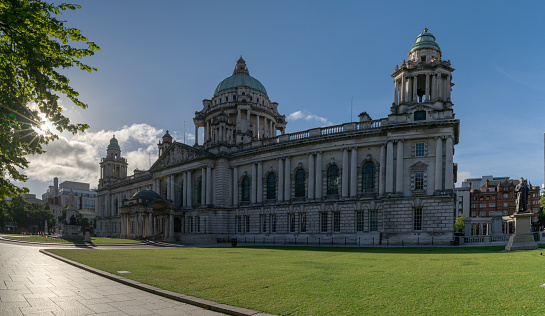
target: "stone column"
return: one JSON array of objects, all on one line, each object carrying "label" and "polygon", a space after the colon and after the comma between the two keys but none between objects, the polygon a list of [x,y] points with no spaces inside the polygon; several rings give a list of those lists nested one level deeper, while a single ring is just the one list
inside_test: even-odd
[{"label": "stone column", "polygon": [[136,213],[136,236],[138,239],[141,235],[141,215],[140,213]]},{"label": "stone column", "polygon": [[291,191],[290,193],[291,184],[290,186],[291,180],[291,174],[290,157],[286,157],[285,160],[285,168],[284,179],[285,183],[284,188],[284,200],[286,201],[290,201],[291,199]]},{"label": "stone column", "polygon": [[436,74],[431,74],[431,78],[430,95],[430,100],[433,100],[437,98],[436,83]]},{"label": "stone column", "polygon": [[277,197],[278,195],[278,201],[280,202],[284,201],[284,189],[283,191],[284,185],[284,179],[283,175],[284,173],[284,169],[283,158],[279,158],[278,161],[278,192]]},{"label": "stone column", "polygon": [[437,79],[436,81],[437,85],[438,99],[442,100],[443,99],[442,78],[442,74],[440,73],[437,74]]},{"label": "stone column", "polygon": [[321,199],[322,197],[323,190],[322,177],[322,153],[318,152],[316,156],[316,167],[315,165],[316,173],[315,198],[317,199]]},{"label": "stone column", "polygon": [[250,128],[251,124],[250,116],[251,118],[251,113],[250,109],[247,109],[247,113],[246,126],[246,130],[247,132]]},{"label": "stone column", "polygon": [[252,163],[251,166],[251,185],[250,200],[252,204],[255,204],[256,202],[257,181],[256,163]]},{"label": "stone column", "polygon": [[174,216],[171,212],[169,220],[169,236],[171,240],[174,240]]},{"label": "stone column", "polygon": [[435,172],[435,191],[442,191],[443,186],[442,183],[442,138],[440,137],[436,137],[436,151]]},{"label": "stone column", "polygon": [[164,238],[167,240],[171,239],[170,238],[170,232],[168,228],[169,228],[169,218],[165,216],[163,216],[163,225],[162,230],[164,233]]},{"label": "stone column", "polygon": [[268,138],[268,130],[267,119],[264,115],[263,120],[263,130],[264,130],[263,134],[263,138]]},{"label": "stone column", "polygon": [[238,205],[238,168],[239,167],[235,166],[233,168],[233,205],[236,206]]},{"label": "stone column", "polygon": [[259,162],[257,164],[257,202],[260,203],[263,201],[263,179],[262,168],[262,164],[263,163]]},{"label": "stone column", "polygon": [[348,197],[349,181],[349,169],[348,150],[344,147],[343,152],[342,173],[341,175],[342,177],[341,187],[342,185],[341,192],[341,196],[344,198]]},{"label": "stone column", "polygon": [[350,177],[350,196],[353,197],[357,197],[357,159],[358,161],[357,154],[357,148],[353,147],[351,151],[351,156]]},{"label": "stone column", "polygon": [[401,91],[400,95],[401,103],[405,102],[406,100],[406,79],[404,75],[402,75],[401,80]]},{"label": "stone column", "polygon": [[186,172],[183,172],[182,175],[182,207],[186,207],[187,205],[187,177]]},{"label": "stone column", "polygon": [[396,172],[396,188],[395,192],[403,194],[403,155],[404,157],[403,144],[404,144],[403,140],[399,140],[397,143],[397,151]]},{"label": "stone column", "polygon": [[418,80],[417,79],[417,75],[416,75],[414,76],[413,77],[412,83],[413,85],[413,102],[418,102],[417,88],[417,84]]},{"label": "stone column", "polygon": [[426,79],[425,96],[425,101],[429,101],[430,97],[429,98],[430,90],[430,75],[428,74],[426,74]]},{"label": "stone column", "polygon": [[450,100],[451,96],[451,82],[452,76],[450,75],[448,75],[445,81],[446,81],[446,99],[449,100]]},{"label": "stone column", "polygon": [[124,222],[125,214],[121,213],[120,216],[121,230],[120,234],[121,232],[121,238],[125,238],[125,224]]},{"label": "stone column", "polygon": [[187,201],[188,201],[187,205],[188,207],[192,207],[192,173],[193,172],[189,171],[187,173],[187,188]]},{"label": "stone column", "polygon": [[385,177],[386,161],[386,147],[383,143],[383,145],[381,145],[380,157],[379,176],[379,195],[381,195],[382,196],[385,192],[385,183],[386,175]]},{"label": "stone column", "polygon": [[242,130],[241,125],[241,110],[239,109],[237,109],[236,127],[237,130]]},{"label": "stone column", "polygon": [[199,125],[197,124],[195,124],[195,145],[198,145],[198,129]]},{"label": "stone column", "polygon": [[393,171],[394,167],[393,160],[394,155],[393,148],[393,143],[391,140],[387,142],[386,155],[386,184],[385,193],[390,193],[394,192],[393,183]]},{"label": "stone column", "polygon": [[210,166],[207,167],[206,178],[206,184],[207,182],[206,191],[206,204],[209,205],[213,204],[212,199],[212,167]]},{"label": "stone column", "polygon": [[450,136],[446,138],[446,148],[445,153],[446,151],[445,164],[445,190],[453,190],[454,183],[453,176],[453,155],[454,151],[453,144],[453,140]]},{"label": "stone column", "polygon": [[398,82],[396,78],[394,80],[394,104],[398,105],[399,104],[398,99]]},{"label": "stone column", "polygon": [[260,116],[258,115],[256,115],[256,133],[257,139],[261,139],[260,122]]},{"label": "stone column", "polygon": [[313,200],[315,195],[314,193],[315,179],[315,171],[314,156],[313,152],[308,154],[309,162],[309,168],[308,175],[309,173],[308,182],[308,198],[309,200]]},{"label": "stone column", "polygon": [[207,191],[206,189],[207,187],[206,168],[204,167],[203,167],[201,169],[201,203],[202,205],[206,205],[207,204],[206,201],[207,195],[206,197]]},{"label": "stone column", "polygon": [[152,213],[149,213],[148,216],[148,238],[153,236],[153,220]]}]

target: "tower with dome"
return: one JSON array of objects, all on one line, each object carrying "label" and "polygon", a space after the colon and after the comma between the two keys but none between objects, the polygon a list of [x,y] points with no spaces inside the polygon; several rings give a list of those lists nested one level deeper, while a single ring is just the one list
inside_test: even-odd
[{"label": "tower with dome", "polygon": [[[205,99],[195,114],[195,144],[189,145],[174,140],[168,131],[159,143],[159,156],[149,170],[136,172],[134,176],[123,175],[108,182],[103,178],[99,187],[99,221],[102,215],[105,224],[96,228],[104,236],[177,240],[185,242],[209,242],[232,237],[269,243],[280,240],[290,243],[296,242],[369,245],[374,244],[448,244],[453,238],[455,199],[454,187],[456,168],[454,161],[454,147],[459,138],[459,121],[455,118],[451,96],[453,70],[449,61],[442,60],[442,52],[433,35],[425,28],[410,49],[408,57],[393,71],[394,95],[392,104],[384,106],[386,117],[373,120],[363,109],[358,121],[286,134],[286,120],[278,104],[270,100],[267,90],[259,80],[251,76],[244,59],[238,59],[233,74],[220,82],[209,99]],[[102,164],[109,166],[109,160],[103,160]],[[120,223],[112,226],[106,221]],[[155,197],[147,200],[141,196]]]}]

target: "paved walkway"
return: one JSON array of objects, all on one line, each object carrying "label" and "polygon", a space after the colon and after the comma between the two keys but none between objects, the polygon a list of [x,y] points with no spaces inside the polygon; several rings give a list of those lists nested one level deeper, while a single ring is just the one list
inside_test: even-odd
[{"label": "paved walkway", "polygon": [[113,315],[223,315],[218,313],[169,299],[127,286],[80,269],[38,252],[45,247],[25,246],[0,241],[0,315]]}]

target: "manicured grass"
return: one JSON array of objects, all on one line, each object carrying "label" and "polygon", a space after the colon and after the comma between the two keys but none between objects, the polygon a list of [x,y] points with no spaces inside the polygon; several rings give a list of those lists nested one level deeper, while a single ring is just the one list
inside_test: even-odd
[{"label": "manicured grass", "polygon": [[[12,236],[5,236],[5,238],[10,239],[38,242],[44,242],[65,243],[86,244],[90,244],[82,240],[76,239],[50,238],[50,237],[47,238],[43,236],[37,235],[30,235],[22,236],[20,235],[16,236],[10,235]],[[140,240],[122,239],[111,238],[91,237],[91,244],[102,244],[123,243],[140,243]]]},{"label": "manicured grass", "polygon": [[456,315],[477,314],[542,315],[545,310],[545,289],[539,286],[545,283],[545,256],[539,255],[543,250],[506,252],[503,246],[488,247],[408,248],[314,248],[302,247],[194,248],[123,250],[50,250],[59,255],[111,273],[123,270],[132,272],[121,276],[165,289],[214,301],[284,315],[382,315],[386,314],[405,315]]}]

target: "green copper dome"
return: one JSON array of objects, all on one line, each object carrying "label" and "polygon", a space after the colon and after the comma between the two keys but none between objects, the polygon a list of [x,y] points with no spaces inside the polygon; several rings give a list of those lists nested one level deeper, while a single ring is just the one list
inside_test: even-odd
[{"label": "green copper dome", "polygon": [[250,76],[244,60],[240,57],[238,61],[232,76],[229,77],[220,82],[214,92],[214,97],[226,92],[236,91],[236,88],[240,86],[246,86],[250,87],[252,91],[267,96],[267,93],[265,88],[258,80],[251,76]]},{"label": "green copper dome", "polygon": [[435,49],[440,51],[440,49],[439,45],[435,42],[435,38],[433,34],[429,33],[427,28],[425,28],[421,34],[417,36],[415,43],[412,47],[410,51],[411,52],[418,49],[426,48],[430,48]]},{"label": "green copper dome", "polygon": [[158,200],[162,199],[160,195],[154,191],[150,190],[141,190],[133,195],[132,198],[133,199],[139,198],[149,200]]},{"label": "green copper dome", "polygon": [[108,144],[107,150],[120,150],[120,147],[117,140],[114,135],[112,139],[110,141],[109,146]]}]

